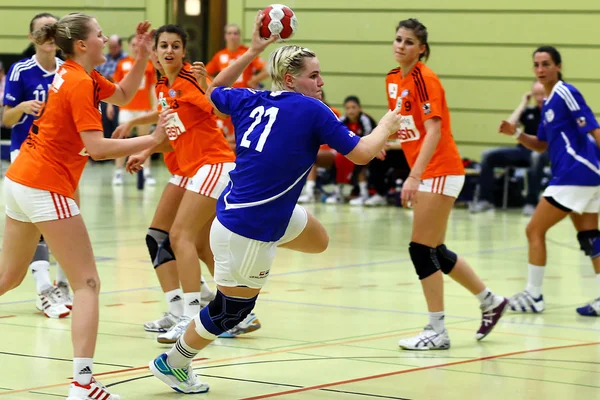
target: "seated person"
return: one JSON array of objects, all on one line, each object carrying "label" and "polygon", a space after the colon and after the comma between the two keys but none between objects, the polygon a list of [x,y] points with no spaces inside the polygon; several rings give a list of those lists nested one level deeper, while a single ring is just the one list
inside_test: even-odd
[{"label": "seated person", "polygon": [[[523,210],[523,214],[528,215],[532,214],[538,202],[544,168],[549,161],[547,152],[541,153],[532,152],[519,143],[516,147],[505,147],[486,150],[482,153],[481,170],[479,184],[479,195],[477,200],[470,204],[469,210],[473,213],[494,209],[494,167],[528,167],[528,191]],[[509,118],[510,123],[521,124],[525,133],[536,135],[541,117],[541,110],[545,95],[544,88],[537,80],[532,86],[531,91],[523,95],[522,101]],[[532,98],[535,100],[535,105],[527,106]]]}]

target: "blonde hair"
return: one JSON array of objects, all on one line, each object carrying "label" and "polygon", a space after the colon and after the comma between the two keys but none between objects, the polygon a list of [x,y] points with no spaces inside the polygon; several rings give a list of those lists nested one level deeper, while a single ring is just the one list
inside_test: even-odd
[{"label": "blonde hair", "polygon": [[304,58],[316,58],[316,54],[310,49],[295,45],[288,45],[279,48],[272,52],[268,61],[268,69],[272,82],[272,90],[287,90],[284,78],[286,74],[289,74],[296,77],[300,75],[304,67]]},{"label": "blonde hair", "polygon": [[41,45],[48,41],[53,40],[62,51],[65,56],[69,57],[74,55],[74,42],[78,40],[86,40],[91,30],[88,22],[94,17],[81,13],[72,13],[63,17],[55,23],[46,25],[32,33],[35,43]]}]

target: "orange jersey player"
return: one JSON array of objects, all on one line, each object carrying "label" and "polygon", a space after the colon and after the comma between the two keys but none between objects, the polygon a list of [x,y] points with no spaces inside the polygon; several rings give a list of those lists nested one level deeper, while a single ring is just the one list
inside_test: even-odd
[{"label": "orange jersey player", "polygon": [[401,198],[404,206],[412,206],[414,210],[413,226],[409,251],[415,270],[423,288],[429,313],[429,322],[421,333],[413,337],[400,340],[399,345],[402,349],[412,350],[449,349],[450,339],[444,324],[443,272],[460,283],[479,300],[482,313],[481,325],[474,338],[481,340],[491,332],[507,307],[508,299],[495,294],[486,287],[464,259],[447,248],[445,244],[447,224],[451,211],[464,183],[464,171],[459,153],[451,133],[450,118],[444,90],[438,77],[422,62],[430,56],[427,28],[416,19],[400,20],[397,27],[393,48],[394,56],[400,67],[390,71],[386,78],[386,93],[390,109],[399,110],[403,118],[400,129],[397,133],[411,170],[402,188]]},{"label": "orange jersey player", "polygon": [[69,389],[68,400],[83,400],[91,398],[119,399],[93,378],[93,362],[98,326],[100,282],[88,233],[74,198],[75,192],[89,156],[99,159],[107,159],[125,156],[153,147],[164,140],[164,133],[159,131],[152,135],[128,140],[114,140],[104,138],[99,107],[101,99],[118,105],[126,104],[131,100],[140,84],[149,53],[148,48],[151,41],[148,22],[137,25],[137,35],[141,49],[129,75],[116,86],[93,69],[106,61],[102,51],[107,40],[95,18],[81,13],[73,13],[53,22],[49,22],[32,33],[38,45],[54,42],[68,59],[57,72],[50,88],[46,104],[38,114],[18,157],[8,170],[4,184],[6,219],[0,263],[0,295],[18,286],[23,279],[38,242],[41,233],[66,274],[74,291],[72,337],[74,354],[73,363],[73,381]]}]

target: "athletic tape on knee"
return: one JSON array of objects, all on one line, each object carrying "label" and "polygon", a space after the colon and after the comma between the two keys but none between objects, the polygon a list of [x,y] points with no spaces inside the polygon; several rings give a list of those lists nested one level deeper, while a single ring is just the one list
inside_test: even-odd
[{"label": "athletic tape on knee", "polygon": [[437,249],[414,242],[409,243],[409,252],[416,272],[420,280],[423,280],[441,269],[436,250]]},{"label": "athletic tape on knee", "polygon": [[146,238],[146,242],[151,260],[153,264],[154,268],[156,268],[170,261],[175,260],[175,256],[170,244],[169,236],[168,232],[153,228],[149,228]]},{"label": "athletic tape on knee", "polygon": [[43,237],[41,237],[36,248],[36,250],[33,257],[32,262],[40,261],[44,261],[49,262],[49,251],[47,245],[43,239]]},{"label": "athletic tape on knee", "polygon": [[580,248],[584,253],[592,258],[592,259],[600,256],[600,230],[590,230],[578,232],[577,237],[580,244]]},{"label": "athletic tape on knee", "polygon": [[449,274],[457,263],[457,254],[451,251],[443,244],[436,248],[438,259],[440,266],[441,271],[445,274]]},{"label": "athletic tape on knee", "polygon": [[207,340],[213,340],[221,334],[231,329],[244,320],[254,307],[258,296],[251,298],[241,298],[225,296],[218,290],[215,298],[205,307],[200,312],[198,318],[195,318],[196,324],[196,332],[203,338]]}]

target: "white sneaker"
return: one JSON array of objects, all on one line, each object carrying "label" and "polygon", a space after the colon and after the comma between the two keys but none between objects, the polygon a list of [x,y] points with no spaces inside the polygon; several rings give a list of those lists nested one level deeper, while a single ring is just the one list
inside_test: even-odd
[{"label": "white sneaker", "polygon": [[173,389],[178,392],[186,394],[201,393],[209,392],[209,385],[200,381],[192,368],[191,364],[189,364],[183,368],[172,368],[168,363],[168,358],[166,353],[163,353],[154,360],[149,363],[149,368],[153,375],[165,383]]},{"label": "white sneaker", "polygon": [[98,400],[119,400],[122,398],[118,395],[112,394],[107,390],[105,386],[98,382],[93,378],[89,385],[80,385],[75,381],[70,385],[69,394],[66,400],[91,400],[89,399]]},{"label": "white sneaker", "polygon": [[51,286],[41,292],[36,300],[36,308],[44,313],[45,317],[57,319],[66,317],[70,314],[70,310],[65,305],[60,291],[56,286]]},{"label": "white sneaker", "polygon": [[427,325],[421,333],[411,338],[401,339],[398,343],[400,348],[407,350],[417,350],[421,351],[426,350],[445,350],[450,348],[450,341],[448,333],[446,329],[440,333],[434,331],[431,325]]},{"label": "white sneaker", "polygon": [[261,325],[255,313],[251,312],[245,319],[233,328],[219,335],[219,338],[233,338],[243,334],[246,334],[260,329]]},{"label": "white sneaker", "polygon": [[494,210],[495,208],[493,204],[487,201],[480,201],[478,202],[473,202],[469,204],[469,211],[472,213],[478,213],[490,210]]},{"label": "white sneaker", "polygon": [[146,322],[144,325],[144,330],[148,332],[157,332],[161,333],[166,332],[173,326],[178,322],[178,317],[170,313],[164,313],[162,317],[153,321]]},{"label": "white sneaker", "polygon": [[536,207],[535,205],[527,204],[523,207],[522,214],[526,216],[530,216],[533,215],[534,211],[535,211]]},{"label": "white sneaker", "polygon": [[171,327],[167,332],[158,335],[157,340],[159,343],[166,344],[172,344],[176,343],[179,337],[185,332],[192,319],[184,315],[182,315],[179,319],[176,324]]},{"label": "white sneaker", "polygon": [[328,204],[339,204],[343,203],[343,199],[336,195],[332,195],[327,197],[325,203]]},{"label": "white sneaker", "polygon": [[59,290],[60,292],[62,297],[63,303],[69,310],[71,310],[73,305],[73,299],[70,293],[70,291],[68,283],[64,282],[60,282],[56,283],[55,281],[55,285]]},{"label": "white sneaker", "polygon": [[363,206],[365,203],[367,199],[366,197],[358,197],[349,201],[349,204],[352,206]]},{"label": "white sneaker", "polygon": [[144,177],[145,181],[145,184],[148,185],[153,186],[157,184],[156,180],[155,179],[152,175],[149,174]]},{"label": "white sneaker", "polygon": [[545,307],[542,294],[537,299],[533,297],[530,293],[525,290],[521,292],[516,294],[509,299],[509,304],[512,311],[523,313],[533,312],[534,313],[540,313],[544,311]]},{"label": "white sneaker", "polygon": [[375,194],[365,201],[365,205],[368,206],[384,206],[388,204],[386,198],[378,194]]},{"label": "white sneaker", "polygon": [[118,186],[123,185],[123,177],[121,172],[115,172],[112,183],[113,186]]},{"label": "white sneaker", "polygon": [[584,306],[580,307],[576,309],[577,313],[582,316],[595,317],[596,317],[600,316],[600,298],[598,298],[593,300],[588,304]]},{"label": "white sneaker", "polygon": [[298,199],[298,203],[303,204],[311,203],[315,203],[316,202],[316,198],[314,194],[314,193],[310,194],[305,194],[301,195]]}]

